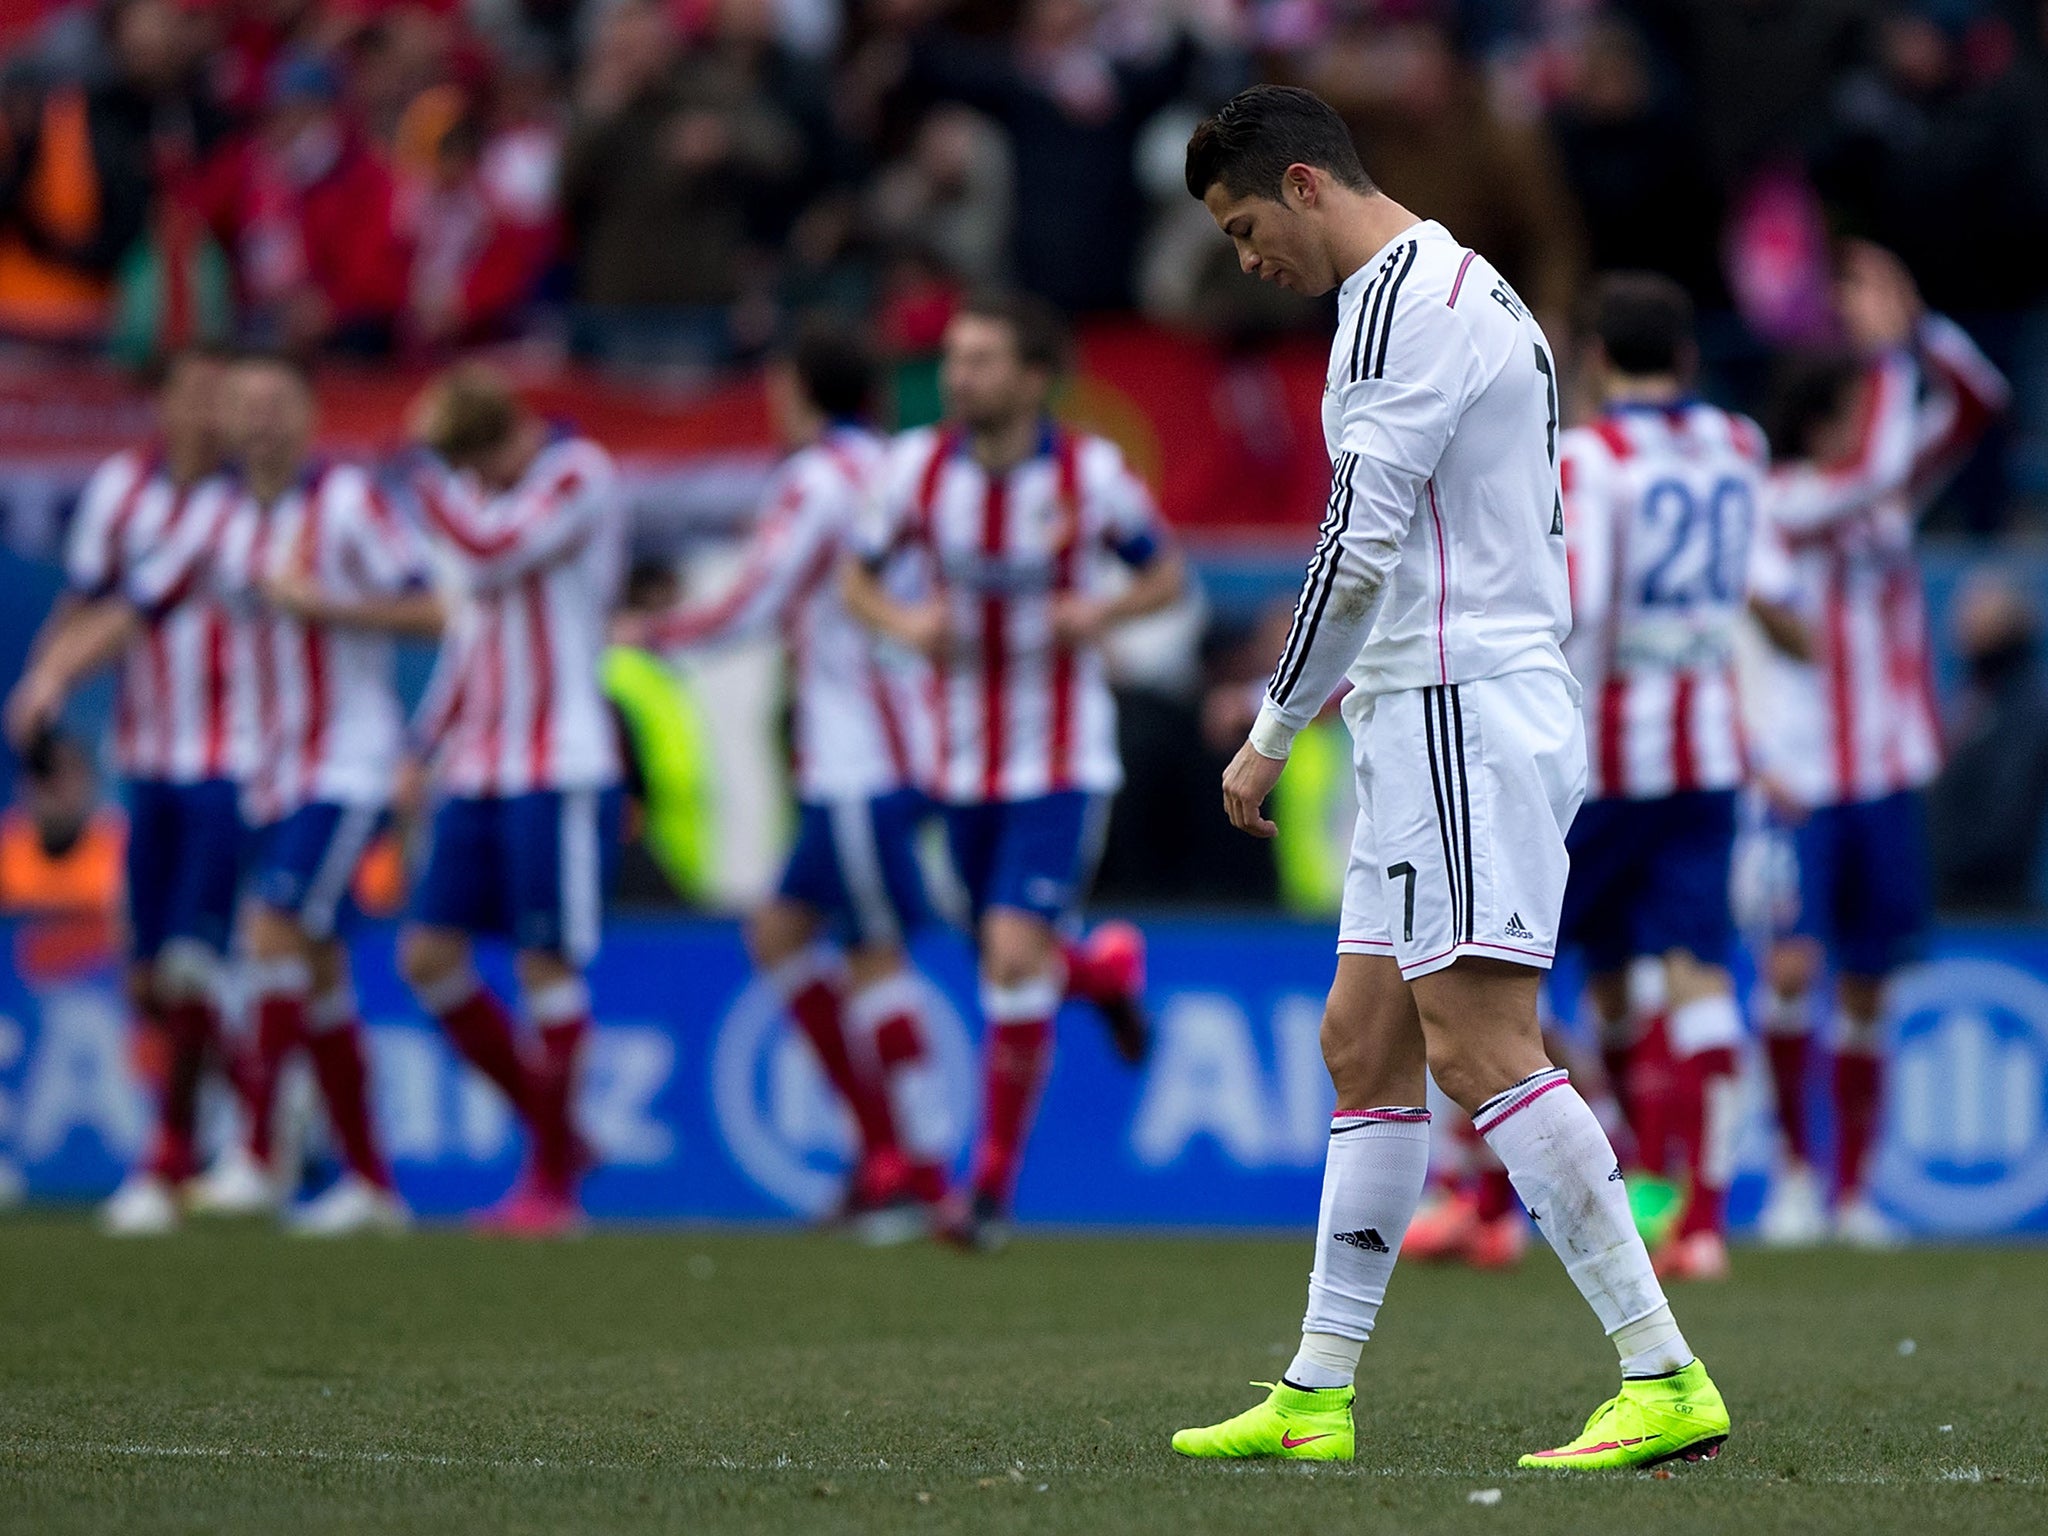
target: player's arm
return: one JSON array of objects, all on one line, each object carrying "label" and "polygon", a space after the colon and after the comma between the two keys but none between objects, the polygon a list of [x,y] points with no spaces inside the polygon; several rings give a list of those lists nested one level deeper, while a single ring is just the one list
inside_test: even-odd
[{"label": "player's arm", "polygon": [[467,486],[438,465],[416,474],[414,483],[426,524],[447,543],[464,565],[466,580],[473,590],[490,590],[507,586],[529,573],[574,557],[598,528],[610,500],[609,476],[590,464],[572,461],[521,495],[503,520],[488,525]]},{"label": "player's arm", "polygon": [[7,739],[18,749],[23,749],[54,722],[69,695],[88,677],[117,658],[140,633],[144,620],[135,606],[123,597],[116,595],[76,605],[43,645],[9,696],[4,710]]},{"label": "player's arm", "polygon": [[356,591],[340,592],[306,573],[263,581],[262,596],[273,608],[305,622],[424,639],[438,638],[446,622],[445,604],[431,586],[425,556],[418,540],[366,475],[340,471],[328,482],[326,515],[339,536],[342,559],[354,576]]},{"label": "player's arm", "polygon": [[786,479],[771,487],[765,506],[745,546],[737,576],[720,596],[710,601],[689,603],[625,626],[634,642],[662,650],[731,642],[767,632],[787,615],[823,563],[832,560],[833,524],[830,505],[805,499],[800,486]]},{"label": "player's arm", "polygon": [[921,601],[906,601],[890,595],[882,579],[888,556],[857,552],[840,563],[841,596],[854,617],[876,633],[927,656],[936,657],[945,651],[949,637],[949,624],[943,601],[935,596]]},{"label": "player's arm", "polygon": [[1150,491],[1108,442],[1093,441],[1088,446],[1090,474],[1085,481],[1097,503],[1106,547],[1131,573],[1131,578],[1117,593],[1101,596],[1077,593],[1063,595],[1053,605],[1052,622],[1057,641],[1070,648],[1098,643],[1115,627],[1174,605],[1186,588],[1186,560],[1162,529]]},{"label": "player's arm", "polygon": [[1853,443],[1845,457],[1829,465],[1795,464],[1773,473],[1767,490],[1771,516],[1788,539],[1795,542],[1827,535],[1839,522],[1866,514],[1879,499],[1907,488],[1916,452],[1915,392],[1918,374],[1908,353],[1895,349],[1875,361],[1864,380],[1861,413]]},{"label": "player's arm", "polygon": [[1745,579],[1747,610],[1767,643],[1778,653],[1802,663],[1812,662],[1816,653],[1813,633],[1798,607],[1797,574],[1781,531],[1768,516],[1759,516],[1755,521],[1750,541]]},{"label": "player's arm", "polygon": [[2010,403],[2010,386],[2002,374],[1961,327],[1943,315],[1927,314],[1920,319],[1915,335],[1916,349],[1930,387],[1917,410],[1915,453],[1911,474],[1911,492],[1917,504],[1927,505]]},{"label": "player's arm", "polygon": [[915,436],[897,444],[874,499],[861,509],[854,526],[849,555],[840,563],[840,595],[855,618],[873,631],[923,655],[936,658],[947,649],[951,629],[944,600],[935,594],[910,602],[892,594],[883,578],[891,563],[916,541],[911,480],[931,462],[932,444]]},{"label": "player's arm", "polygon": [[1278,779],[1295,734],[1315,718],[1355,660],[1377,618],[1425,484],[1434,473],[1456,423],[1472,344],[1460,323],[1440,306],[1416,305],[1388,319],[1393,347],[1377,377],[1354,380],[1340,388],[1341,425],[1328,508],[1281,656],[1249,738],[1224,775],[1225,805],[1234,826],[1268,838],[1277,830],[1262,812],[1263,800]]}]

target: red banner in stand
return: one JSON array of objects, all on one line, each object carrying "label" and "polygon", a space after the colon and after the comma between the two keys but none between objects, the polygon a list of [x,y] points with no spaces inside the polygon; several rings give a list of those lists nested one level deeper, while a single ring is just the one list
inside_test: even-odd
[{"label": "red banner in stand", "polygon": [[[1318,415],[1324,367],[1321,349],[1308,341],[1230,355],[1204,341],[1131,322],[1100,325],[1083,332],[1080,374],[1062,397],[1062,415],[1118,441],[1156,491],[1171,523],[1214,536],[1312,527],[1320,515],[1328,474]],[[686,469],[693,460],[734,455],[771,455],[777,448],[761,382],[756,374],[687,389],[576,368],[513,368],[506,370],[535,409],[575,423],[622,458],[647,468]],[[137,440],[147,431],[148,402],[129,377],[94,364],[42,362],[17,356],[0,362],[0,460],[57,467],[89,463]],[[408,406],[429,375],[410,369],[332,365],[318,375],[323,445],[338,453],[376,454],[398,447]]]}]

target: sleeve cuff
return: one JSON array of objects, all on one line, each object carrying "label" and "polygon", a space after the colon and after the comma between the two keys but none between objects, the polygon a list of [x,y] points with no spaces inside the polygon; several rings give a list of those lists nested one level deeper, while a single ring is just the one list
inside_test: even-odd
[{"label": "sleeve cuff", "polygon": [[1286,721],[1269,697],[1262,704],[1258,715],[1249,733],[1249,742],[1260,755],[1275,760],[1285,760],[1290,754],[1292,742],[1300,727]]}]

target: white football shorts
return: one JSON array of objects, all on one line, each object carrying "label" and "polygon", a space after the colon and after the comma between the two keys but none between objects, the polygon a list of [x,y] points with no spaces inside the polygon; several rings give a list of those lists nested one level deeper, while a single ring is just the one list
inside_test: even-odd
[{"label": "white football shorts", "polygon": [[1342,705],[1353,739],[1358,805],[1340,922],[1338,952],[1396,957],[1405,980],[1426,975],[1467,954],[1549,968],[1553,959],[1569,865],[1564,836],[1584,796],[1587,779],[1585,737],[1576,691],[1568,679],[1549,671],[1523,671],[1487,679],[1370,696],[1354,691]]}]

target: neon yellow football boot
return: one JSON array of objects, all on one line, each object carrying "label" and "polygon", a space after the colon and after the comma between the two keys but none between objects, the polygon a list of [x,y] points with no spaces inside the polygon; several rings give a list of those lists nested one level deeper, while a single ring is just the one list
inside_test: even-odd
[{"label": "neon yellow football boot", "polygon": [[1695,1462],[1716,1457],[1730,1432],[1730,1417],[1721,1396],[1699,1360],[1676,1372],[1657,1378],[1624,1380],[1621,1392],[1594,1411],[1581,1435],[1565,1445],[1520,1457],[1521,1468],[1639,1469],[1678,1459]]},{"label": "neon yellow football boot", "polygon": [[1268,1399],[1217,1425],[1179,1430],[1172,1438],[1172,1449],[1183,1455],[1200,1458],[1271,1457],[1302,1460],[1351,1460],[1354,1454],[1355,1433],[1351,1409],[1356,1389],[1349,1387],[1318,1390],[1300,1390],[1285,1384],[1252,1383],[1270,1388]]}]

